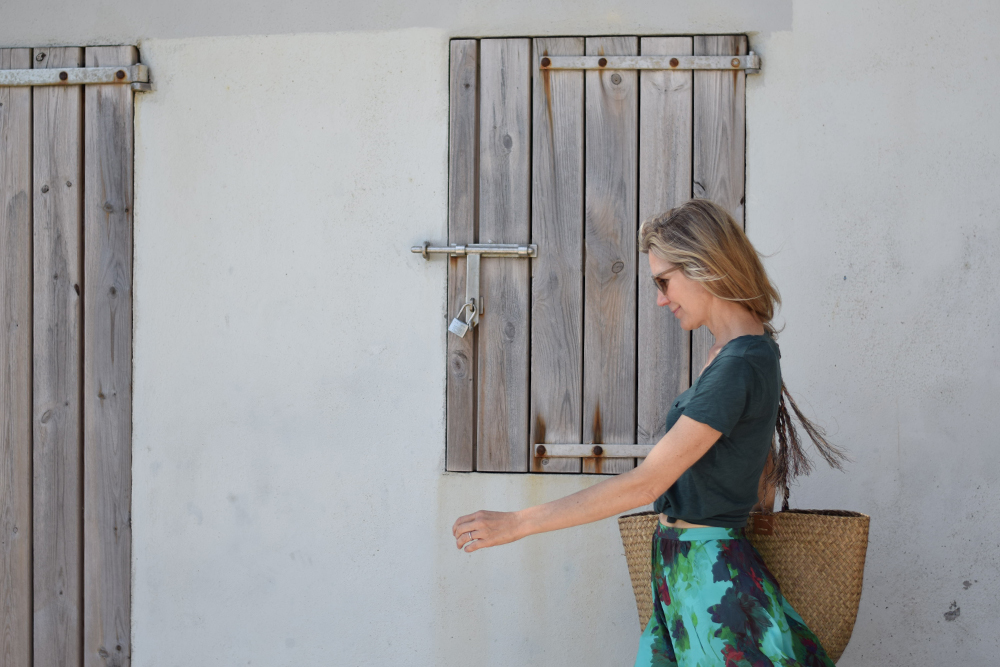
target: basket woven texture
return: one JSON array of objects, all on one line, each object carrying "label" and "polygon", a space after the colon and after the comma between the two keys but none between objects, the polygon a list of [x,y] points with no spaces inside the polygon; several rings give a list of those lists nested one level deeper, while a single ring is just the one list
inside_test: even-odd
[{"label": "basket woven texture", "polygon": [[[868,538],[869,516],[859,513],[836,510],[786,510],[773,514],[752,513],[745,533],[779,583],[783,595],[816,635],[832,660],[838,660],[850,638],[856,618],[861,594]],[[644,512],[619,517],[619,525],[640,620],[643,630],[653,613],[651,589],[651,539],[659,517],[655,512]]]}]

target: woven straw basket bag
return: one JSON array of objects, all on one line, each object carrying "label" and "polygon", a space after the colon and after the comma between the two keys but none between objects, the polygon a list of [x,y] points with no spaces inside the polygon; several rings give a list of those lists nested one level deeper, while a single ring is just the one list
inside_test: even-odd
[{"label": "woven straw basket bag", "polygon": [[[745,533],[779,583],[783,595],[816,635],[832,660],[838,660],[849,641],[857,615],[861,592],[868,539],[869,517],[860,513],[835,510],[784,510],[777,513],[752,513]],[[653,511],[620,516],[619,525],[640,620],[643,630],[653,613],[651,586],[651,540],[659,516]]]}]

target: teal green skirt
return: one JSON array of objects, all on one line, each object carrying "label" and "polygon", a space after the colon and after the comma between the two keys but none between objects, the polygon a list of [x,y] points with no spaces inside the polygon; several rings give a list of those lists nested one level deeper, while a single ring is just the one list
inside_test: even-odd
[{"label": "teal green skirt", "polygon": [[654,612],[641,637],[635,666],[728,667],[763,667],[772,665],[786,667],[833,667],[831,661],[815,636],[781,594],[778,584],[742,530],[712,527],[683,529],[671,528],[658,523],[652,541],[652,586]]}]

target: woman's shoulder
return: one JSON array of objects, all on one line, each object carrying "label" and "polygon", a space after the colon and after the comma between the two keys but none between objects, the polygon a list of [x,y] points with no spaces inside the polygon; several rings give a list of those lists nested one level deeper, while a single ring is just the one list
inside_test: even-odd
[{"label": "woman's shoulder", "polygon": [[756,356],[775,357],[780,358],[780,351],[774,338],[767,333],[760,335],[743,335],[730,340],[720,351],[719,355],[750,357]]},{"label": "woman's shoulder", "polygon": [[761,335],[750,335],[740,336],[728,342],[719,354],[743,359],[756,370],[764,372],[780,365],[780,350],[775,340],[768,334]]}]

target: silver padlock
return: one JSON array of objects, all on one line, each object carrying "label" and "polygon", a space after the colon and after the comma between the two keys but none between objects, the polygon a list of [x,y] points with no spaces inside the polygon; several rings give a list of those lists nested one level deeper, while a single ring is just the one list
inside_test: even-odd
[{"label": "silver padlock", "polygon": [[470,313],[466,320],[471,321],[475,313],[475,304],[471,300],[465,304],[459,314],[453,319],[448,328],[450,332],[460,337],[464,337],[470,328],[470,324],[461,320],[462,313],[463,314],[467,308],[470,312]]}]

